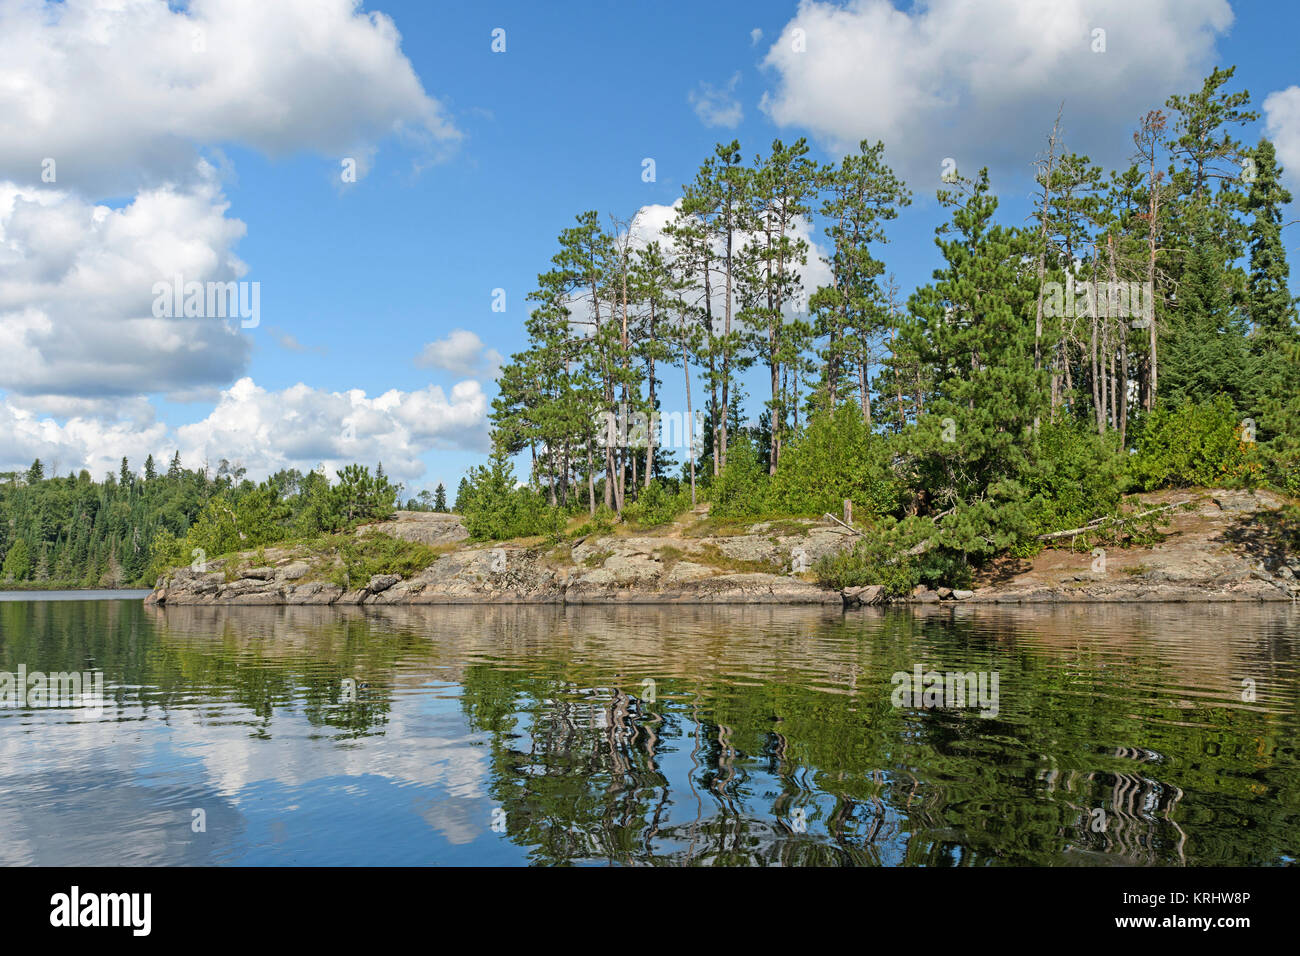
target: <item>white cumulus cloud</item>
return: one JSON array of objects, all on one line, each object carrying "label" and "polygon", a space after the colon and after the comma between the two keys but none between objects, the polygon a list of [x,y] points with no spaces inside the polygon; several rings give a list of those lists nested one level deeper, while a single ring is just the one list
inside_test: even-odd
[{"label": "white cumulus cloud", "polygon": [[1300,191],[1300,86],[1293,85],[1285,89],[1273,92],[1263,101],[1267,135],[1274,142],[1279,160],[1285,168],[1285,178],[1294,191]]},{"label": "white cumulus cloud", "polygon": [[921,0],[904,12],[886,0],[851,0],[845,5],[804,0],[769,50],[763,64],[775,74],[776,87],[763,96],[760,106],[778,126],[807,130],[833,152],[849,152],[863,139],[884,140],[890,162],[920,188],[931,179],[937,188],[943,159],[952,157],[963,173],[974,173],[981,165],[1026,175],[1063,102],[1068,144],[1096,160],[1123,161],[1132,149],[1127,132],[1145,110],[1161,106],[1169,94],[1194,90],[1212,65],[1215,41],[1230,27],[1234,16],[1226,0],[989,0],[976,4],[958,0]]},{"label": "white cumulus cloud", "polygon": [[61,473],[86,467],[96,476],[117,468],[125,455],[137,471],[150,453],[160,463],[179,450],[186,467],[215,466],[223,459],[247,468],[249,477],[259,479],[284,467],[308,470],[322,464],[331,475],[352,461],[372,465],[382,460],[387,473],[403,481],[419,478],[426,470],[419,456],[431,450],[454,448],[479,451],[487,449],[487,399],[478,381],[460,381],[447,392],[438,385],[407,392],[392,389],[371,399],[363,390],[332,392],[300,384],[278,391],[264,389],[246,377],[223,390],[213,410],[202,420],[171,429],[157,421],[74,418],[63,424],[8,402],[0,402],[0,471],[26,467],[37,457]]},{"label": "white cumulus cloud", "polygon": [[490,378],[495,378],[503,359],[497,350],[486,347],[478,335],[471,331],[456,328],[446,338],[427,343],[414,361],[418,366],[446,370],[460,375],[471,376],[485,375]]},{"label": "white cumulus cloud", "polygon": [[364,173],[375,141],[394,133],[413,136],[433,148],[445,147],[460,136],[439,102],[427,94],[401,47],[401,36],[388,15],[363,11],[358,0],[193,0],[181,10],[163,0],[6,0],[0,7],[0,177],[23,183],[42,182],[43,162],[53,158],[57,184],[74,185],[95,196],[132,194],[140,188],[191,176],[198,146],[237,142],[273,156],[309,150],[336,157],[353,156]]},{"label": "white cumulus cloud", "polygon": [[0,389],[28,397],[50,396],[50,410],[65,399],[93,400],[226,384],[244,370],[252,350],[247,332],[217,318],[156,318],[153,313],[154,285],[182,276],[185,281],[237,281],[247,268],[232,250],[245,231],[244,223],[226,216],[228,205],[217,186],[212,168],[202,163],[198,181],[186,189],[167,186],[146,190],[121,209],[89,203],[68,192],[0,182]]}]

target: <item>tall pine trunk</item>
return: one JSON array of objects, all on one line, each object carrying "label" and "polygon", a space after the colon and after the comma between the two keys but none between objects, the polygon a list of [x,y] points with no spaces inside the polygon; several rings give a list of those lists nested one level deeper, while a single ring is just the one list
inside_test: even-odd
[{"label": "tall pine trunk", "polygon": [[690,467],[691,501],[693,510],[696,506],[696,462],[693,429],[693,416],[689,368],[685,335],[682,337],[682,356],[684,373],[687,420],[687,432]]}]

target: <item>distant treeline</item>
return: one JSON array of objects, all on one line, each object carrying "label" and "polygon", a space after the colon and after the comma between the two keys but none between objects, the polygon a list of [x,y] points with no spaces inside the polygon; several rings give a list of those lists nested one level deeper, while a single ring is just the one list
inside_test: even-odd
[{"label": "distant treeline", "polygon": [[[39,459],[25,472],[0,473],[0,587],[113,587],[151,584],[165,566],[192,564],[196,550],[209,558],[294,537],[310,537],[334,532],[393,513],[401,489],[385,478],[381,463],[373,476],[368,468],[354,464],[343,469],[333,485],[321,471],[281,470],[259,484],[244,478],[245,470],[223,460],[215,471],[185,469],[177,452],[165,472],[158,471],[151,455],[138,475],[124,458],[119,471],[96,482],[86,470],[65,477],[47,476]],[[410,510],[446,510],[445,490],[441,486],[405,503]]]}]

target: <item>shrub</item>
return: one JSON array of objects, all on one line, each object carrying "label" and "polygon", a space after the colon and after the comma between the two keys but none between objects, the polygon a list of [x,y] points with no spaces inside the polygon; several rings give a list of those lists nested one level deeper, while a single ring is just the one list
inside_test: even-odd
[{"label": "shrub", "polygon": [[321,542],[321,549],[336,548],[341,561],[341,567],[337,568],[332,577],[335,585],[353,588],[364,587],[375,574],[398,574],[406,578],[418,573],[433,564],[439,556],[440,552],[424,544],[395,538],[382,532],[358,535],[345,534],[330,537]]},{"label": "shrub", "polygon": [[187,539],[177,537],[171,532],[165,529],[155,534],[152,544],[150,560],[143,580],[152,585],[158,578],[167,574],[171,569],[188,564],[190,560],[188,553],[183,550]]},{"label": "shrub", "polygon": [[[286,533],[281,521],[288,508],[277,503],[269,491],[260,488],[235,497],[230,493],[222,493],[208,501],[187,533],[180,550],[188,557],[195,549],[201,550],[208,558],[263,546],[282,539]],[[190,563],[186,557],[183,563]]]},{"label": "shrub", "polygon": [[497,540],[541,534],[555,537],[561,534],[567,518],[561,509],[550,507],[539,493],[529,488],[516,486],[512,465],[503,451],[493,452],[489,464],[472,469],[464,487],[458,496],[457,506],[470,537],[476,540]]},{"label": "shrub", "polygon": [[616,515],[612,510],[599,506],[590,519],[572,532],[569,537],[575,539],[595,534],[606,534],[612,531]]},{"label": "shrub", "polygon": [[1253,444],[1243,441],[1242,423],[1229,399],[1222,394],[1211,401],[1199,403],[1185,402],[1176,406],[1159,406],[1151,412],[1142,426],[1135,453],[1130,462],[1130,474],[1141,491],[1173,486],[1210,485],[1253,480],[1260,470]]},{"label": "shrub", "polygon": [[901,483],[890,466],[891,452],[889,439],[870,431],[858,407],[844,404],[832,412],[821,412],[813,417],[804,431],[782,454],[778,471],[772,480],[771,506],[782,513],[814,515],[840,513],[844,499],[853,501],[856,514],[867,516],[893,513],[899,504]]},{"label": "shrub", "polygon": [[1261,449],[1266,460],[1265,466],[1268,479],[1274,486],[1293,496],[1300,496],[1300,394],[1293,397],[1288,405],[1279,404],[1266,409],[1262,423],[1274,433],[1272,437]]},{"label": "shrub", "polygon": [[849,550],[821,557],[813,567],[820,584],[837,589],[862,586],[881,585],[888,596],[895,597],[905,595],[922,581],[922,568],[918,557],[908,552],[931,537],[934,529],[931,520],[912,517],[900,522],[888,517],[868,532]]},{"label": "shrub", "polygon": [[1032,534],[1039,534],[1080,526],[1097,517],[1114,512],[1119,505],[1125,478],[1125,461],[1112,442],[1099,436],[1091,426],[1073,422],[1045,423],[1041,425],[1035,441],[1033,461],[1021,481],[1029,498],[1028,511]]},{"label": "shrub", "polygon": [[655,479],[642,489],[638,498],[624,508],[624,519],[637,526],[648,527],[665,524],[672,521],[690,508],[689,491],[674,490],[662,481]]},{"label": "shrub", "polygon": [[729,443],[726,466],[714,481],[710,489],[711,515],[722,517],[757,517],[766,511],[769,480],[748,437],[741,435]]}]

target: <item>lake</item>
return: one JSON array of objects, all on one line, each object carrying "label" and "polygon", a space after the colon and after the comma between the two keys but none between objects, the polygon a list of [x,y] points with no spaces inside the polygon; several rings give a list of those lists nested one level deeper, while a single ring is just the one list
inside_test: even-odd
[{"label": "lake", "polygon": [[[1274,865],[1295,863],[1300,838],[1300,609],[1251,605],[1117,605],[852,611],[767,607],[669,607],[151,608],[133,599],[49,600],[27,594],[0,602],[0,673],[47,683],[44,697],[11,695],[0,716],[0,864],[480,865]],[[56,694],[55,674],[85,676],[75,697]]]}]

